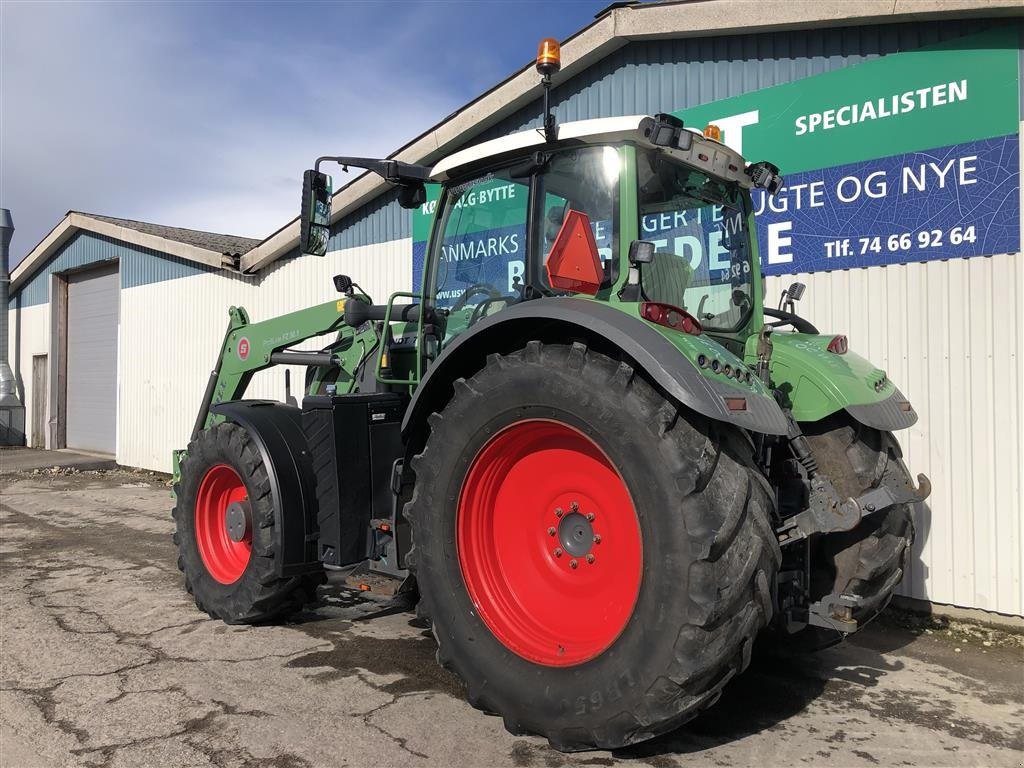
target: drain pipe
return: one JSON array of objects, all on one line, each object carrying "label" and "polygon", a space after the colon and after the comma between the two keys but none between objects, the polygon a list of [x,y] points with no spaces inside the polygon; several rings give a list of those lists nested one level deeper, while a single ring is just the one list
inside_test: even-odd
[{"label": "drain pipe", "polygon": [[9,363],[9,247],[14,231],[13,221],[9,209],[4,208],[0,210],[0,446],[21,446],[25,444],[25,410],[17,395],[16,380]]}]

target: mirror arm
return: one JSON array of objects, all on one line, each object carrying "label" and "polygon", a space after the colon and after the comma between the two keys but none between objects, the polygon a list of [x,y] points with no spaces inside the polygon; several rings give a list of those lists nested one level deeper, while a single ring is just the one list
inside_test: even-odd
[{"label": "mirror arm", "polygon": [[379,175],[390,183],[397,184],[425,182],[430,179],[430,167],[407,163],[396,160],[341,156],[323,156],[316,160],[315,168],[319,172],[321,162],[335,162],[342,165],[344,171],[349,166],[363,168]]}]

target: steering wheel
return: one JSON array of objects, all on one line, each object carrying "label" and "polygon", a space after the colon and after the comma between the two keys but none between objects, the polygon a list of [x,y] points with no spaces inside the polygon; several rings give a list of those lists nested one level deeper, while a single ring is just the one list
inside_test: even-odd
[{"label": "steering wheel", "polygon": [[766,323],[766,325],[775,328],[786,325],[792,326],[797,332],[814,335],[819,335],[818,329],[808,321],[792,313],[767,307],[764,307],[763,314],[768,317],[779,318],[774,322]]},{"label": "steering wheel", "polygon": [[488,298],[481,302],[475,307],[467,324],[467,327],[474,325],[475,323],[489,315],[489,308],[498,302],[504,302],[506,307],[519,299],[513,296],[500,295]]},{"label": "steering wheel", "polygon": [[483,283],[476,283],[467,287],[449,309],[453,312],[458,311],[464,308],[470,298],[478,294],[487,294],[490,299],[496,299],[502,296],[492,285]]}]

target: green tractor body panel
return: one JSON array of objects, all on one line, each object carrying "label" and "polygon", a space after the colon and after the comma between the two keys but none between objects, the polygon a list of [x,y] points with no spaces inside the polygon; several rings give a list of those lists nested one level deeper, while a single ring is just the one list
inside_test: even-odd
[{"label": "green tractor body panel", "polygon": [[742,360],[717,340],[706,334],[693,334],[666,327],[646,320],[640,315],[640,304],[615,302],[610,305],[638,319],[655,330],[677,349],[699,374],[713,382],[735,388],[738,395],[762,397],[773,401],[772,395],[764,385],[745,364]]},{"label": "green tractor body panel", "polygon": [[[849,351],[842,354],[831,352],[827,348],[835,335],[814,335],[799,333],[779,333],[772,336],[773,350],[770,372],[773,384],[787,399],[795,420],[803,422],[817,421],[850,406],[871,405],[889,399],[896,390],[884,371],[857,354]],[[756,336],[747,341],[746,357],[748,362],[756,359]]]}]

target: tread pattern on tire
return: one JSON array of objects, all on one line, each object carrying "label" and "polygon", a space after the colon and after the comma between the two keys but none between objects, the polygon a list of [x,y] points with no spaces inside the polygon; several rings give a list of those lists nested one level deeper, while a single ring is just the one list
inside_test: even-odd
[{"label": "tread pattern on tire", "polygon": [[[317,587],[327,580],[323,571],[287,577],[279,577],[275,570],[275,522],[269,475],[254,441],[244,427],[228,422],[223,422],[201,432],[189,446],[180,468],[181,479],[174,487],[176,502],[172,515],[175,522],[174,543],[178,548],[177,567],[184,575],[186,589],[193,597],[198,608],[213,617],[231,624],[248,624],[272,621],[299,611],[315,599]],[[248,489],[254,526],[261,529],[259,536],[254,535],[252,558],[233,595],[225,596],[224,590],[208,587],[209,578],[197,552],[185,552],[184,547],[194,547],[194,488],[209,467],[226,460],[239,472]]]},{"label": "tread pattern on tire", "polygon": [[755,636],[772,618],[776,575],[782,556],[769,522],[775,500],[753,462],[749,440],[735,428],[710,421],[669,402],[627,363],[615,361],[580,345],[544,345],[535,341],[507,356],[492,354],[476,376],[456,382],[453,397],[444,410],[429,417],[432,435],[412,463],[417,480],[405,513],[413,531],[413,547],[407,560],[413,573],[425,566],[419,559],[424,541],[436,534],[427,523],[429,505],[446,502],[432,497],[431,489],[445,479],[436,455],[450,411],[465,407],[486,408],[487,388],[510,366],[535,366],[538,381],[553,369],[571,369],[582,390],[589,387],[613,388],[622,407],[636,409],[638,429],[648,428],[659,441],[659,449],[671,476],[676,478],[677,496],[689,540],[681,544],[689,552],[689,594],[679,593],[679,599],[690,601],[689,620],[678,629],[672,662],[654,673],[640,700],[628,710],[615,712],[582,726],[554,728],[531,717],[530,709],[507,704],[451,650],[449,640],[432,620],[438,596],[423,592],[417,610],[421,619],[429,621],[438,643],[438,661],[467,682],[471,705],[501,715],[511,733],[540,733],[557,749],[568,751],[598,747],[612,749],[644,741],[679,726],[716,701],[726,683],[749,664]]},{"label": "tread pattern on tire", "polygon": [[[832,591],[857,595],[865,601],[852,614],[862,627],[886,607],[907,568],[914,535],[912,504],[895,505],[885,512],[870,517],[853,531],[826,537],[822,547],[835,570]],[[829,475],[840,495],[854,497],[883,485],[893,488],[902,488],[912,485],[910,474],[902,461],[900,448],[892,434],[872,429],[844,416],[835,416],[805,429],[819,466]],[[833,633],[823,632],[827,645],[837,640]]]}]

